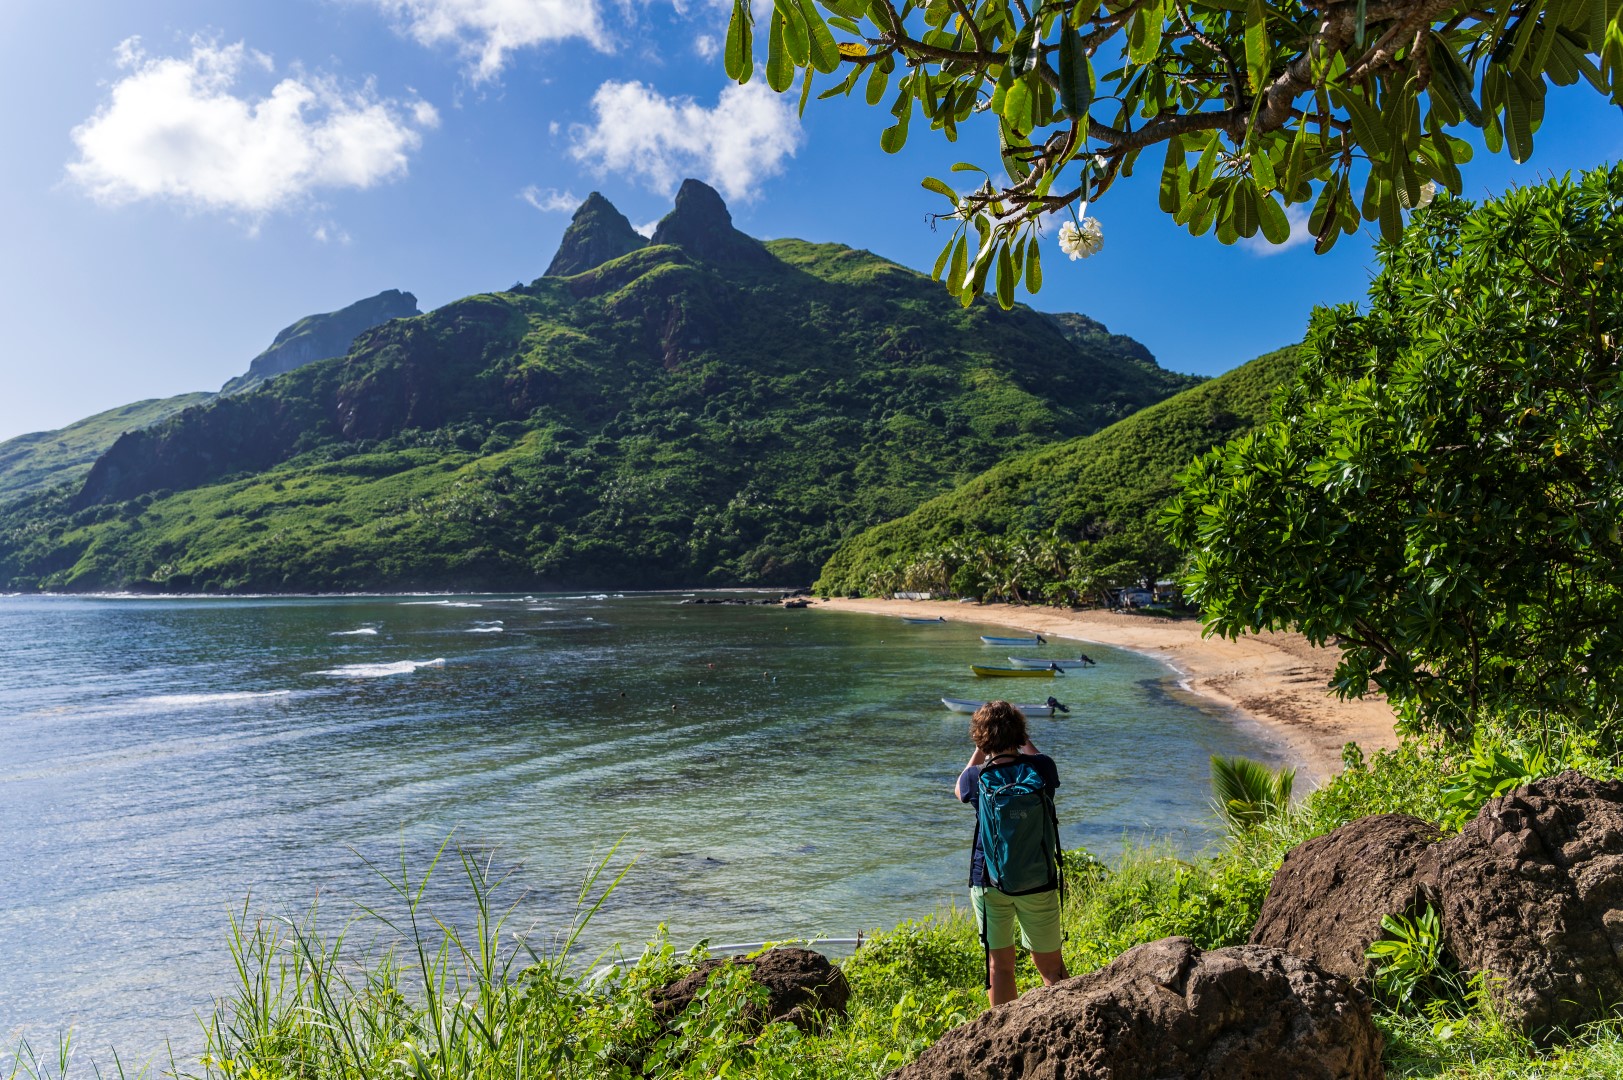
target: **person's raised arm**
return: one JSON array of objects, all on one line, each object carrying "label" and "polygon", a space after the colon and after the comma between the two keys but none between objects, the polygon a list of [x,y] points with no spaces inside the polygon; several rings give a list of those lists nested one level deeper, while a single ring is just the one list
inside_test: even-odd
[{"label": "person's raised arm", "polygon": [[955,783],[955,793],[959,801],[966,801],[967,797],[966,780],[970,769],[978,767],[987,760],[987,756],[981,749],[977,747]]}]

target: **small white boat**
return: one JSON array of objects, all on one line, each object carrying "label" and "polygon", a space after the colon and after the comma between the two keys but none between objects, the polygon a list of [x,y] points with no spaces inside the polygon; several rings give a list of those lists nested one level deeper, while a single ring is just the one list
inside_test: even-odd
[{"label": "small white boat", "polygon": [[900,618],[905,623],[919,625],[933,625],[946,622],[946,618],[939,616],[934,618],[914,617],[908,617],[904,616]]},{"label": "small white boat", "polygon": [[[953,713],[972,714],[983,705],[984,701],[948,698],[944,697],[940,701]],[[1051,718],[1055,711],[1055,706],[1044,704],[1017,704],[1016,708],[1028,718]],[[1061,711],[1068,711],[1061,705]]]},{"label": "small white boat", "polygon": [[1052,659],[1032,657],[1019,657],[1011,656],[1007,658],[1011,665],[1018,668],[1054,668],[1060,670],[1072,670],[1084,668],[1090,666],[1090,662],[1078,659]]},{"label": "small white boat", "polygon": [[991,645],[1018,646],[1033,646],[1047,644],[1046,639],[1038,635],[1033,636],[1017,637],[988,636],[983,635],[979,638],[984,644]]}]

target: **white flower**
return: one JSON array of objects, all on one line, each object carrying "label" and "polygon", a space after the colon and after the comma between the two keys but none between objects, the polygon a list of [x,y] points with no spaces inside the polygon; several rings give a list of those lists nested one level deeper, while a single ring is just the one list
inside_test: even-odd
[{"label": "white flower", "polygon": [[1061,250],[1073,260],[1089,257],[1103,248],[1102,229],[1097,219],[1084,217],[1079,225],[1074,222],[1068,221],[1059,226],[1058,241]]},{"label": "white flower", "polygon": [[1433,181],[1427,181],[1423,185],[1420,191],[1419,197],[1416,202],[1414,208],[1419,209],[1427,207],[1433,200],[1437,192],[1437,184]]}]

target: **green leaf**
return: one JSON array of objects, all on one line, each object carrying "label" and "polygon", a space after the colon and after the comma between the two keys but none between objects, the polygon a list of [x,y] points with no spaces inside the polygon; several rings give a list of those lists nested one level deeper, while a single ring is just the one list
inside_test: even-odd
[{"label": "green leaf", "polygon": [[809,33],[799,9],[797,0],[777,0],[774,10],[781,14],[784,46],[789,58],[796,67],[804,66],[810,63],[810,48]]},{"label": "green leaf", "polygon": [[1159,205],[1162,211],[1168,213],[1176,213],[1179,207],[1184,189],[1183,181],[1186,170],[1186,157],[1182,137],[1175,135],[1168,140],[1166,156],[1160,180]]},{"label": "green leaf", "polygon": [[804,117],[805,109],[810,98],[813,81],[814,69],[809,66],[805,69],[802,84],[802,90],[798,105],[798,116]]},{"label": "green leaf", "polygon": [[799,0],[799,10],[808,31],[811,64],[817,71],[827,74],[837,70],[840,63],[840,54],[832,35],[812,0]]},{"label": "green leaf", "polygon": [[1013,262],[1008,245],[1004,244],[998,248],[997,264],[997,284],[996,289],[998,302],[1003,309],[1008,310],[1013,307],[1016,278]]},{"label": "green leaf", "polygon": [[921,182],[921,186],[928,190],[935,192],[949,199],[956,206],[958,199],[956,193],[952,187],[944,182],[933,177],[925,177]]},{"label": "green leaf", "polygon": [[1220,132],[1213,132],[1192,174],[1190,191],[1195,192],[1203,192],[1211,185],[1212,175],[1221,138]]},{"label": "green leaf", "polygon": [[967,236],[960,235],[953,249],[947,280],[947,287],[950,293],[957,294],[963,290],[968,267],[967,248]]},{"label": "green leaf", "polygon": [[823,7],[839,16],[849,20],[859,20],[867,14],[869,4],[864,0],[819,0]]},{"label": "green leaf", "polygon": [[1035,294],[1042,289],[1042,273],[1040,261],[1040,245],[1038,236],[1032,235],[1027,242],[1026,260],[1025,265],[1026,288],[1028,293]]},{"label": "green leaf", "polygon": [[1008,70],[1017,80],[1036,68],[1040,57],[1040,48],[1035,36],[1038,26],[1037,21],[1033,20],[1022,26],[1011,45]]},{"label": "green leaf", "polygon": [[877,106],[883,97],[888,87],[890,71],[883,63],[877,63],[872,66],[865,89],[865,95],[866,103],[870,106]]},{"label": "green leaf", "polygon": [[1028,83],[1022,80],[1014,83],[1008,90],[1003,101],[1001,115],[1011,126],[1022,133],[1030,131],[1032,126],[1031,108],[1032,104]]},{"label": "green leaf", "polygon": [[748,82],[753,72],[753,16],[745,0],[734,0],[733,14],[729,23],[724,50],[724,64],[727,77],[741,84]]},{"label": "green leaf", "polygon": [[956,242],[956,237],[949,239],[942,249],[933,267],[931,275],[932,280],[940,280],[943,273],[947,268]]},{"label": "green leaf", "polygon": [[1060,97],[1065,113],[1074,119],[1085,118],[1096,94],[1094,73],[1079,32],[1063,27],[1060,32],[1059,57]]},{"label": "green leaf", "polygon": [[909,124],[911,115],[911,107],[900,114],[895,125],[882,130],[880,143],[882,148],[886,153],[893,154],[899,152],[907,141]]},{"label": "green leaf", "polygon": [[1266,149],[1254,142],[1248,157],[1251,174],[1262,191],[1273,191],[1277,186],[1275,171]]},{"label": "green leaf", "polygon": [[1231,207],[1231,211],[1233,227],[1240,237],[1249,238],[1254,237],[1261,225],[1257,207],[1257,193],[1254,184],[1248,179],[1243,179],[1235,185]]},{"label": "green leaf", "polygon": [[1285,243],[1290,237],[1290,222],[1284,210],[1271,194],[1258,196],[1257,205],[1261,231],[1269,242],[1276,245]]},{"label": "green leaf", "polygon": [[784,29],[785,21],[781,10],[775,6],[769,24],[768,53],[766,72],[769,87],[776,92],[783,93],[792,85],[795,68],[788,55],[784,40]]},{"label": "green leaf", "polygon": [[1392,141],[1378,111],[1355,90],[1330,87],[1330,94],[1336,104],[1347,111],[1352,125],[1354,137],[1371,157],[1385,157],[1392,150]]},{"label": "green leaf", "polygon": [[[1271,64],[1269,48],[1270,43],[1267,22],[1267,8],[1263,0],[1249,0],[1245,24],[1245,54],[1252,92],[1259,93],[1267,83]],[[1364,0],[1360,0],[1361,11]]]},{"label": "green leaf", "polygon": [[1128,44],[1128,54],[1130,62],[1140,65],[1147,64],[1154,60],[1159,51],[1162,38],[1163,17],[1161,7],[1157,5],[1137,11],[1129,25]]}]

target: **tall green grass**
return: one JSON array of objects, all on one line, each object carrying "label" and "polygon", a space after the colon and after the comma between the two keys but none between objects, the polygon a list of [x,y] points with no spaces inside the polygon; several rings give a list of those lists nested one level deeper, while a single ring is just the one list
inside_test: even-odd
[{"label": "tall green grass", "polygon": [[[752,1021],[763,993],[740,967],[724,966],[686,1011],[662,1026],[649,996],[708,956],[704,943],[682,951],[662,932],[635,957],[583,956],[579,945],[592,917],[630,869],[613,848],[586,874],[571,921],[545,947],[513,932],[507,882],[478,856],[446,848],[419,875],[404,863],[383,873],[391,904],[362,909],[336,929],[324,931],[313,910],[301,918],[251,918],[247,904],[231,922],[237,985],[205,1020],[203,1054],[161,1069],[178,1080],[350,1080],[356,1078],[519,1080],[529,1077],[595,1080],[737,1077],[807,1080],[883,1076],[985,1008],[983,956],[971,918],[956,908],[876,934],[842,964],[853,993],[848,1012],[809,1032],[778,1022],[759,1030]],[[1492,769],[1574,764],[1595,775],[1623,775],[1615,760],[1595,757],[1585,744],[1557,740],[1540,746],[1449,749],[1414,742],[1369,758],[1349,749],[1342,774],[1289,809],[1234,831],[1206,857],[1184,858],[1161,846],[1129,846],[1106,862],[1084,851],[1068,853],[1065,957],[1074,974],[1097,969],[1136,944],[1180,934],[1209,949],[1246,941],[1281,858],[1299,842],[1369,813],[1403,812],[1438,822],[1487,797],[1500,784]],[[1623,1021],[1593,1026],[1562,1049],[1541,1052],[1496,1020],[1479,989],[1377,1008],[1390,1076],[1424,1078],[1616,1077],[1623,1074]],[[19,1046],[5,1080],[60,1080],[74,1070],[72,1045],[65,1037],[52,1055]],[[431,877],[458,874],[474,902],[454,919],[437,917],[426,900]],[[1025,961],[1018,976],[1023,990],[1040,983]]]}]

